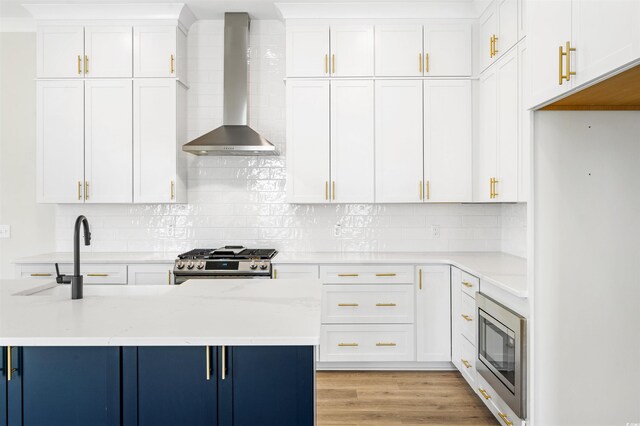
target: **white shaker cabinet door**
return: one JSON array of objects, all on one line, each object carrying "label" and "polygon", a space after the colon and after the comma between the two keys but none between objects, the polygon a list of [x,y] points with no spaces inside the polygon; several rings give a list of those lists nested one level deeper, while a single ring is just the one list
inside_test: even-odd
[{"label": "white shaker cabinet door", "polygon": [[85,28],[85,77],[132,77],[133,46],[131,26],[90,26]]},{"label": "white shaker cabinet door", "polygon": [[85,201],[89,203],[131,203],[133,199],[132,194],[133,165],[132,156],[132,80],[86,80],[85,85]]},{"label": "white shaker cabinet door", "polygon": [[287,80],[287,87],[287,183],[288,201],[292,203],[320,203],[329,202],[329,182],[330,178],[329,169],[330,165],[329,158],[330,147],[329,142],[330,133],[329,118],[329,80],[303,81]]},{"label": "white shaker cabinet door", "polygon": [[320,77],[329,76],[330,72],[330,66],[329,29],[329,25],[303,25],[301,26],[287,26],[286,31],[286,65],[288,77]]},{"label": "white shaker cabinet door", "polygon": [[374,75],[374,32],[373,25],[337,25],[331,27],[330,35],[331,43],[331,75],[338,77],[361,77]]},{"label": "white shaker cabinet door", "polygon": [[467,202],[472,201],[472,134],[471,111],[471,82],[467,80],[426,80],[424,84],[424,157],[425,201],[444,202]]},{"label": "white shaker cabinet door", "polygon": [[479,84],[479,120],[478,155],[476,191],[475,200],[482,202],[489,202],[494,201],[493,196],[493,188],[492,179],[496,178],[497,166],[497,140],[498,134],[497,107],[497,75],[494,68],[480,75]]},{"label": "white shaker cabinet door", "polygon": [[423,29],[422,25],[416,24],[412,25],[377,25],[375,28],[375,72],[376,76],[389,76],[393,77],[410,76],[423,76]]},{"label": "white shaker cabinet door", "polygon": [[171,264],[132,264],[128,265],[128,285],[170,285],[174,284],[173,269],[175,264]]},{"label": "white shaker cabinet door", "polygon": [[178,148],[176,138],[176,86],[177,82],[173,79],[135,79],[133,85],[133,136],[134,203],[165,203],[176,202],[176,157]]},{"label": "white shaker cabinet door", "polygon": [[335,202],[364,203],[374,203],[374,85],[372,80],[345,80],[341,81],[333,80],[331,84],[331,200]]},{"label": "white shaker cabinet door", "polygon": [[416,80],[376,80],[375,85],[376,94],[375,111],[375,126],[376,132],[375,153],[376,179],[376,202],[421,202],[423,197],[423,116],[422,81]]},{"label": "white shaker cabinet door", "polygon": [[497,124],[498,134],[496,183],[494,185],[494,200],[501,202],[518,202],[519,129],[518,125],[520,116],[518,93],[518,52],[514,50],[504,57],[495,65],[498,84],[497,89]]},{"label": "white shaker cabinet door", "polygon": [[472,72],[471,33],[471,26],[464,24],[456,25],[427,25],[424,29],[424,75],[430,77],[455,76],[470,76]]},{"label": "white shaker cabinet door", "polygon": [[177,28],[174,26],[136,26],[133,31],[134,37],[134,44],[133,48],[134,60],[134,77],[176,77],[176,35]]},{"label": "white shaker cabinet door", "polygon": [[497,32],[497,39],[494,46],[497,56],[501,56],[506,53],[509,49],[517,43],[518,39],[518,4],[521,0],[496,0],[497,18],[498,27]]},{"label": "white shaker cabinet door", "polygon": [[640,21],[640,0],[610,0],[606,1],[586,0],[572,1],[572,38],[575,44],[576,51],[573,59],[572,70],[577,74],[571,78],[575,80],[575,86],[584,84],[605,74],[640,58],[640,31],[637,26]]},{"label": "white shaker cabinet door", "polygon": [[37,32],[37,78],[80,78],[84,76],[84,30],[83,26],[39,26]]},{"label": "white shaker cabinet door", "polygon": [[419,281],[416,287],[416,301],[417,308],[416,319],[417,341],[417,361],[451,361],[451,267],[447,265],[425,265],[416,267]]}]

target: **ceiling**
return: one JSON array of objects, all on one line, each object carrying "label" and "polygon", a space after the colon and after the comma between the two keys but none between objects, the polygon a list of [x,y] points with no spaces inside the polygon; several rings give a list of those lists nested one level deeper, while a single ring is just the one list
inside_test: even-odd
[{"label": "ceiling", "polygon": [[[143,3],[186,3],[198,19],[222,19],[224,12],[234,12],[239,11],[248,12],[253,19],[279,19],[280,15],[274,5],[275,2],[306,3],[375,3],[371,0],[351,0],[347,1],[341,0],[197,0],[169,1],[147,0],[101,0],[97,1],[65,0],[0,0],[0,17],[7,18],[27,18],[31,15],[20,5],[25,4],[73,4],[77,3],[87,4],[91,3],[102,4]],[[478,0],[423,0],[418,3],[431,2],[443,2],[472,3]]]}]

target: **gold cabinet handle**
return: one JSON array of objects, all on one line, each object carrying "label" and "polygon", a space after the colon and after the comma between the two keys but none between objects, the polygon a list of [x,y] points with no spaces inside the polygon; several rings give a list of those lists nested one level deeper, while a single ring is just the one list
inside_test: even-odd
[{"label": "gold cabinet handle", "polygon": [[31,273],[30,276],[35,277],[48,277],[53,275],[50,273]]},{"label": "gold cabinet handle", "polygon": [[168,285],[171,285],[171,270],[168,270]]},{"label": "gold cabinet handle", "polygon": [[465,359],[461,359],[461,361],[466,368],[471,368],[471,367],[470,363],[466,360]]},{"label": "gold cabinet handle", "polygon": [[174,68],[174,63],[175,61],[174,56],[172,53],[170,56],[170,73],[173,74],[174,74],[175,69]]},{"label": "gold cabinet handle", "polygon": [[325,74],[328,74],[329,71],[328,66],[328,54],[325,54]]},{"label": "gold cabinet handle", "polygon": [[398,305],[394,303],[376,303],[376,306],[379,307],[395,307]]},{"label": "gold cabinet handle", "polygon": [[461,284],[468,288],[472,288],[473,286],[474,285],[466,281],[462,281]]},{"label": "gold cabinet handle", "polygon": [[558,68],[559,66],[558,73],[558,83],[559,85],[563,85],[564,78],[563,69],[563,57],[565,54],[562,46],[563,45],[559,46],[558,63]]},{"label": "gold cabinet handle", "polygon": [[89,65],[88,67],[89,60],[87,55],[85,55],[84,58],[84,73],[87,74],[89,73]]},{"label": "gold cabinet handle", "polygon": [[423,284],[423,273],[422,269],[419,269],[419,289],[422,290]]},{"label": "gold cabinet handle", "polygon": [[461,314],[462,318],[463,318],[467,321],[470,322],[474,320],[470,317],[471,316],[465,314]]},{"label": "gold cabinet handle", "polygon": [[335,200],[336,193],[335,192],[335,181],[332,181],[332,187],[331,191],[332,195],[332,200]]},{"label": "gold cabinet handle", "polygon": [[397,275],[396,273],[376,273],[375,275],[378,277],[393,277]]},{"label": "gold cabinet handle", "polygon": [[7,381],[11,381],[12,379],[12,373],[16,370],[12,368],[12,348],[11,346],[7,346],[6,351],[7,349],[7,370],[6,368],[7,374]]},{"label": "gold cabinet handle", "polygon": [[380,342],[376,343],[376,346],[381,347],[393,347],[397,346],[397,344],[393,342]]},{"label": "gold cabinet handle", "polygon": [[335,74],[336,72],[336,63],[335,54],[332,54],[332,60],[331,58],[332,66],[332,74]]},{"label": "gold cabinet handle", "polygon": [[173,200],[175,199],[175,182],[172,180],[170,184],[170,199]]},{"label": "gold cabinet handle", "polygon": [[511,426],[514,424],[508,419],[507,415],[501,412],[498,412],[499,415],[505,424],[507,426]]},{"label": "gold cabinet handle", "polygon": [[209,346],[205,346],[205,350],[206,370],[206,379],[208,382],[211,378],[211,365],[210,352],[210,348]]},{"label": "gold cabinet handle", "polygon": [[226,379],[226,346],[222,346],[221,349],[221,379],[224,380]]},{"label": "gold cabinet handle", "polygon": [[275,269],[273,269],[273,279],[277,279],[277,270]]},{"label": "gold cabinet handle", "polygon": [[85,181],[85,196],[85,200],[88,200],[89,198],[89,185],[88,181]]},{"label": "gold cabinet handle", "polygon": [[430,180],[427,180],[426,183],[426,199],[429,200],[430,198]]},{"label": "gold cabinet handle", "polygon": [[338,346],[341,347],[356,347],[360,345],[357,343],[339,343]]},{"label": "gold cabinet handle", "polygon": [[360,274],[355,274],[349,273],[351,274],[338,274],[338,277],[358,277],[359,275]]},{"label": "gold cabinet handle", "polygon": [[571,47],[570,41],[566,41],[566,54],[565,58],[566,68],[566,73],[565,78],[567,82],[569,82],[572,75],[576,75],[576,72],[572,71],[571,70],[571,52],[575,52],[576,50],[577,49]]},{"label": "gold cabinet handle", "polygon": [[81,181],[78,181],[77,193],[78,199],[78,200],[82,200],[81,192],[82,186],[82,185]]},{"label": "gold cabinet handle", "polygon": [[422,53],[419,53],[419,72],[421,73],[423,72],[422,63]]},{"label": "gold cabinet handle", "polygon": [[106,273],[105,273],[88,273],[87,276],[90,277],[106,277],[110,275]]},{"label": "gold cabinet handle", "polygon": [[82,62],[81,55],[78,55],[77,58],[77,69],[78,75],[81,75],[82,73],[81,66]]},{"label": "gold cabinet handle", "polygon": [[422,202],[423,198],[423,181],[419,181],[419,198]]},{"label": "gold cabinet handle", "polygon": [[356,303],[339,303],[338,306],[341,307],[357,307],[360,305]]},{"label": "gold cabinet handle", "polygon": [[425,53],[425,73],[428,73],[429,71],[429,54],[427,53]]},{"label": "gold cabinet handle", "polygon": [[328,185],[328,181],[325,181],[325,200],[328,200],[329,198],[329,192]]},{"label": "gold cabinet handle", "polygon": [[484,389],[480,388],[478,388],[479,391],[484,398],[488,400],[489,399],[491,399],[491,397]]},{"label": "gold cabinet handle", "polygon": [[493,58],[494,55],[493,50],[493,36],[491,36],[490,39],[490,58]]}]

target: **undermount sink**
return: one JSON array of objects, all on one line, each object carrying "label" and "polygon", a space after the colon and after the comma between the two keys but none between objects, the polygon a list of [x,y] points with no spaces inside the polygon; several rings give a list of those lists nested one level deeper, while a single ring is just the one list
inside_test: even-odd
[{"label": "undermount sink", "polygon": [[[152,296],[161,295],[168,292],[172,289],[167,286],[139,286],[117,285],[84,285],[84,297],[129,297]],[[48,284],[13,294],[19,296],[68,296],[71,291],[70,285],[64,285]]]}]

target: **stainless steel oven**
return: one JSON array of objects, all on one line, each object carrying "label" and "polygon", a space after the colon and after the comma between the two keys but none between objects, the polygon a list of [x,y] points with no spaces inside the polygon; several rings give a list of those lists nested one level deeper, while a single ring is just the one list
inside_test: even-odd
[{"label": "stainless steel oven", "polygon": [[478,314],[478,338],[477,371],[509,406],[520,419],[526,419],[526,319],[513,311],[485,295],[478,293],[476,299]]}]

